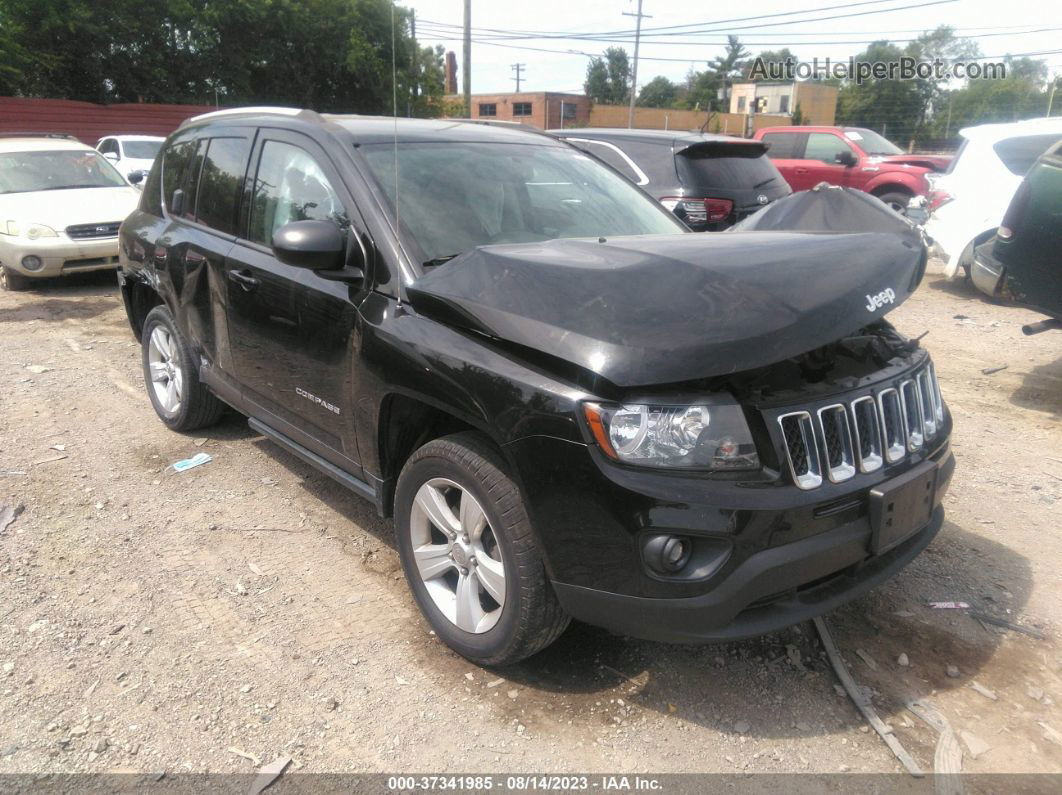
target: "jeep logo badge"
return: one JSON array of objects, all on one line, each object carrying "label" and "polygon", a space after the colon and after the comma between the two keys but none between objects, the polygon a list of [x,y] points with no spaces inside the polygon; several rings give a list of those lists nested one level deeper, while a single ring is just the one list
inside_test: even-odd
[{"label": "jeep logo badge", "polygon": [[895,291],[891,288],[887,288],[875,295],[866,295],[867,302],[866,306],[867,312],[872,312],[888,303],[892,305],[895,301]]},{"label": "jeep logo badge", "polygon": [[766,205],[769,200],[767,196],[763,194],[757,195],[757,200],[760,205]]}]

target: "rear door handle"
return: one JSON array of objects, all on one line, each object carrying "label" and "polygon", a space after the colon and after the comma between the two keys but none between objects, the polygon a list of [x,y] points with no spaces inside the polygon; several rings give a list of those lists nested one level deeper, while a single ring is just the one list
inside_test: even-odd
[{"label": "rear door handle", "polygon": [[253,291],[259,284],[259,280],[255,278],[246,270],[230,270],[228,273],[228,279],[233,282],[239,284],[245,291]]},{"label": "rear door handle", "polygon": [[185,263],[200,264],[207,262],[206,256],[199,252],[193,249],[187,249],[184,257]]},{"label": "rear door handle", "polygon": [[807,174],[808,172],[808,168],[798,167],[794,169],[794,173],[800,175]]}]

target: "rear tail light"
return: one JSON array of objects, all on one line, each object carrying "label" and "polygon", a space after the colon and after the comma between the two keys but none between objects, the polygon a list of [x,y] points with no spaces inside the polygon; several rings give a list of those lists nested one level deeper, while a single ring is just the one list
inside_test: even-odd
[{"label": "rear tail light", "polygon": [[927,208],[930,213],[947,203],[953,200],[953,196],[945,190],[938,189],[934,189],[929,192]]},{"label": "rear tail light", "polygon": [[726,220],[731,214],[733,209],[733,201],[728,199],[706,198],[665,197],[660,199],[661,203],[668,209],[690,224],[698,224],[713,223]]},{"label": "rear tail light", "polygon": [[1028,181],[1023,181],[1016,192],[1007,210],[997,231],[997,236],[1004,240],[1010,240],[1019,229],[1029,200],[1030,190]]}]

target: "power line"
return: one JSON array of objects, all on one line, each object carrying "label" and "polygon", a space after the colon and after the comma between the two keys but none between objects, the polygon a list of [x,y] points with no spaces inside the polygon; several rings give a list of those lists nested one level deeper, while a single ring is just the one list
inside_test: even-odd
[{"label": "power line", "polygon": [[[891,38],[880,36],[874,39],[854,40],[794,41],[752,41],[742,40],[742,44],[747,46],[776,47],[782,44],[794,47],[807,46],[860,45],[867,45],[883,41],[896,44],[902,44],[920,41],[922,37],[916,38]],[[1014,32],[999,32],[965,35],[958,38],[977,39],[1004,36],[1015,36],[1049,32],[1062,31],[1062,26]],[[726,46],[729,41],[715,41],[700,40],[696,41],[677,41],[647,42],[652,45],[669,46]],[[456,36],[445,35],[433,37],[439,41],[451,41],[458,40]],[[588,38],[579,40],[612,43],[622,43],[607,39]],[[478,43],[491,43],[496,40],[476,38]],[[803,35],[823,35],[820,33],[809,33]]]}]

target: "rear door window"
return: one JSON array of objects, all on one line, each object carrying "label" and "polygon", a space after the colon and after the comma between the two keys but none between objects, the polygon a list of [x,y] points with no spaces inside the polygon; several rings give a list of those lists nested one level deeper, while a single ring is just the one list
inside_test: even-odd
[{"label": "rear door window", "polygon": [[993,147],[996,153],[1007,169],[1012,173],[1023,177],[1039,157],[1062,138],[1062,134],[1056,133],[1043,135],[1014,137],[997,142]]},{"label": "rear door window", "polygon": [[765,133],[761,140],[770,145],[766,156],[771,159],[794,159],[800,157],[800,143],[804,135],[793,133]]},{"label": "rear door window", "polygon": [[244,177],[251,148],[251,140],[245,137],[217,137],[209,139],[199,178],[198,198],[196,206],[196,217],[199,222],[226,234],[234,234],[236,229],[236,211],[244,185]]}]

